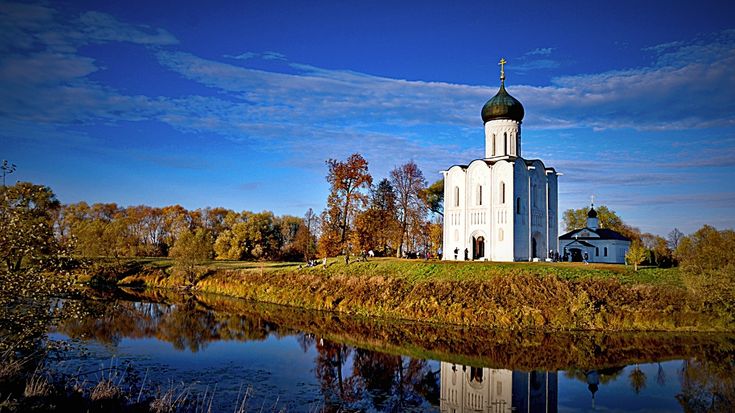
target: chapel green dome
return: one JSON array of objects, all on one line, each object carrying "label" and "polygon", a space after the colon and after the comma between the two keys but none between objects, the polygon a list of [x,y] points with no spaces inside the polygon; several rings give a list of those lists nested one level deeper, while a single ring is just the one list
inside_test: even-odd
[{"label": "chapel green dome", "polygon": [[481,112],[483,122],[499,119],[508,119],[521,122],[525,113],[524,109],[521,103],[507,92],[504,86],[504,81],[503,81],[497,94],[485,103]]}]

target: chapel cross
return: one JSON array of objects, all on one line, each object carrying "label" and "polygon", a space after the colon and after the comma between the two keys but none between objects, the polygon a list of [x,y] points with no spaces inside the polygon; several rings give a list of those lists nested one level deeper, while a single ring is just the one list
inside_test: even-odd
[{"label": "chapel cross", "polygon": [[594,206],[594,195],[591,195],[591,205]]},{"label": "chapel cross", "polygon": [[505,80],[504,67],[504,65],[508,62],[503,58],[502,57],[499,63],[499,64],[501,68],[501,74],[500,78],[501,80]]}]

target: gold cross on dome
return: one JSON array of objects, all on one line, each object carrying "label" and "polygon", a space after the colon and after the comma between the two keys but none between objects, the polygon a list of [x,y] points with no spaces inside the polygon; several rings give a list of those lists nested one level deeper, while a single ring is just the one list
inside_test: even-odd
[{"label": "gold cross on dome", "polygon": [[594,195],[591,195],[591,205],[594,206]]},{"label": "gold cross on dome", "polygon": [[507,62],[504,58],[501,58],[499,64],[501,68],[501,74],[500,79],[503,80],[505,79],[504,66]]}]

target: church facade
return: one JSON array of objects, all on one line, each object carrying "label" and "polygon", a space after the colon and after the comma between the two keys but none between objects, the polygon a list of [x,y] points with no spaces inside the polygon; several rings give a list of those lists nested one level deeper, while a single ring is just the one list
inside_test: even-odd
[{"label": "church facade", "polygon": [[588,212],[586,226],[586,228],[576,229],[565,234],[559,238],[559,244],[562,250],[562,256],[565,261],[611,263],[625,263],[625,255],[630,247],[631,239],[613,230],[604,228],[599,228],[599,221],[593,204]]},{"label": "church facade", "polygon": [[551,258],[558,254],[558,173],[538,159],[526,159],[521,156],[521,125],[525,112],[522,104],[508,93],[505,88],[504,59],[501,59],[501,83],[498,93],[483,106],[481,114],[484,123],[485,147],[484,157],[476,159],[465,165],[455,165],[442,172],[444,180],[443,260],[529,261]]},{"label": "church facade", "polygon": [[467,366],[445,362],[441,362],[440,371],[440,413],[470,413],[523,412],[527,413],[538,412],[554,413],[558,411],[558,378],[556,372],[544,372],[540,371],[526,372]]}]

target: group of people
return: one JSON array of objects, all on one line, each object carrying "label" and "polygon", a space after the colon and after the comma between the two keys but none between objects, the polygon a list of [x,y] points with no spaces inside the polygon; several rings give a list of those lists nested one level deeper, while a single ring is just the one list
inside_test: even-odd
[{"label": "group of people", "polygon": [[[466,247],[464,250],[464,260],[467,261],[469,260],[469,251]],[[456,260],[458,259],[458,255],[460,251],[458,247],[454,249],[454,260]]]},{"label": "group of people", "polygon": [[[307,263],[306,267],[314,267],[318,266],[320,261],[325,269],[327,266],[327,258],[325,257],[321,260],[315,259],[311,259],[307,261]],[[298,268],[299,270],[303,268],[303,265],[299,264]]]}]

